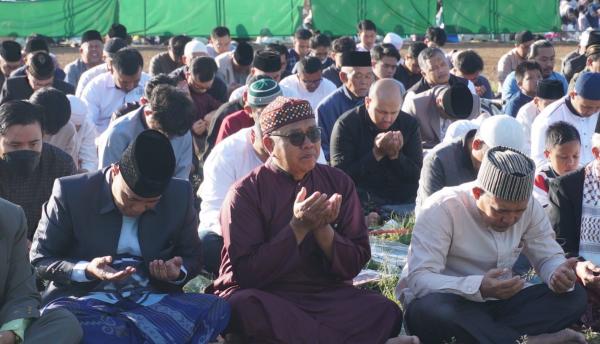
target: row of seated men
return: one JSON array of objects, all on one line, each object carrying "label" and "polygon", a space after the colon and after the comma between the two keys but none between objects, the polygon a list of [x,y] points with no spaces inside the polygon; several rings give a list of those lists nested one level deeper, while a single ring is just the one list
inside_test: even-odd
[{"label": "row of seated men", "polygon": [[[419,55],[424,78],[404,96],[405,86],[390,78],[378,77],[369,52],[352,50],[337,55],[342,85],[313,106],[311,100],[286,91],[290,88],[263,74],[282,72],[280,56],[259,52],[253,56],[251,78],[241,92],[244,109],[222,119],[218,141],[204,162],[199,226],[188,176],[194,165],[183,159],[200,160],[211,144],[206,134],[222,107],[212,111],[212,119],[198,118],[198,111],[215,99],[210,92],[218,77],[216,64],[210,57],[189,55],[189,63],[171,77],[157,76],[146,84],[136,109],[112,121],[92,110],[94,100],[111,102],[111,90],[88,86],[112,81],[114,92],[141,87],[134,74],[142,74],[143,60],[134,48],[117,49],[107,67],[84,88],[83,102],[47,87],[36,91],[29,101],[5,99],[0,109],[3,126],[3,187],[13,193],[7,198],[25,208],[27,228],[20,233],[33,240],[30,257],[39,277],[52,282],[43,293],[44,313],[67,308],[80,322],[85,338],[105,338],[106,328],[96,321],[110,315],[111,334],[127,343],[134,338],[151,338],[156,342],[210,340],[223,331],[256,342],[361,342],[417,342],[415,337],[397,337],[401,323],[400,309],[380,296],[349,287],[346,282],[357,274],[370,256],[365,218],[372,211],[383,217],[390,211],[407,213],[427,178],[439,183],[441,177],[429,175],[459,167],[443,153],[459,154],[470,175],[458,170],[459,181],[442,183],[420,197],[414,240],[397,294],[404,303],[408,330],[426,343],[454,337],[466,342],[504,342],[527,334],[532,342],[581,341],[581,335],[564,328],[578,321],[586,306],[586,295],[575,281],[577,276],[591,292],[596,281],[593,249],[595,164],[598,159],[597,114],[599,74],[582,73],[567,97],[561,85],[545,80],[536,84],[537,97],[530,102],[539,110],[531,119],[529,136],[522,125],[509,116],[481,115],[479,96],[449,72],[448,62],[441,50],[427,47]],[[79,176],[55,179],[83,169],[81,161],[44,142],[64,127],[55,122],[69,120],[77,106],[82,105],[84,116],[98,133],[98,157],[113,156]],[[582,210],[569,209],[570,195],[550,195],[552,224],[567,245],[557,245],[548,217],[531,195],[535,187],[554,190],[549,178],[575,170],[580,164],[586,166],[575,184],[585,189],[573,196],[590,200]],[[222,298],[181,293],[181,286],[198,273],[200,255],[218,276],[208,290]],[[524,282],[510,272],[521,250],[546,284],[524,289]],[[34,53],[26,68],[26,81],[57,71],[50,54]],[[306,77],[316,63],[310,57],[300,59],[294,78],[310,93]],[[536,142],[542,137],[543,171],[528,157],[527,141]],[[203,190],[210,188],[221,197],[210,214],[214,227],[202,218],[207,207]],[[18,338],[27,322],[5,323]],[[459,313],[463,299],[473,303],[472,314]],[[571,256],[583,252],[580,261],[563,259],[563,247]],[[564,149],[570,152],[568,166],[552,163],[565,159]],[[470,237],[455,243],[455,229]],[[446,299],[438,293],[458,294],[462,298]],[[531,314],[549,315],[531,324]],[[577,239],[577,221],[581,223],[582,243]],[[183,316],[194,320],[187,324],[173,320]],[[441,324],[437,333],[428,330],[431,323]],[[423,148],[434,148],[425,159],[423,169]],[[193,40],[189,49],[207,49]],[[475,241],[480,250],[463,251]],[[434,83],[435,77],[446,78],[447,85]],[[562,308],[560,318],[549,310]],[[487,235],[471,238],[485,228]],[[441,235],[429,237],[436,227]],[[540,302],[530,302],[534,293]],[[199,322],[211,325],[198,329]]]}]

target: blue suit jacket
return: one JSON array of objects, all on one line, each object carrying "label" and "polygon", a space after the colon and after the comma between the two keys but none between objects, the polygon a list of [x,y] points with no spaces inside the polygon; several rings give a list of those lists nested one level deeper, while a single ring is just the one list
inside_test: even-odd
[{"label": "blue suit jacket", "polygon": [[[75,264],[80,261],[90,261],[94,258],[109,255],[116,255],[122,222],[122,215],[114,204],[107,176],[108,168],[101,171],[56,179],[50,200],[43,207],[42,216],[35,234],[29,258],[39,277],[51,281],[43,297],[45,303],[61,296],[81,296],[87,294],[99,281],[77,282],[71,281],[71,273]],[[138,223],[138,236],[142,256],[146,264],[155,259],[168,260],[175,256],[181,256],[187,272],[186,282],[198,274],[201,267],[200,241],[197,234],[198,216],[193,204],[191,185],[186,180],[172,179],[155,208],[142,214]],[[152,285],[161,292],[179,292],[184,283],[180,285],[151,280]]]}]

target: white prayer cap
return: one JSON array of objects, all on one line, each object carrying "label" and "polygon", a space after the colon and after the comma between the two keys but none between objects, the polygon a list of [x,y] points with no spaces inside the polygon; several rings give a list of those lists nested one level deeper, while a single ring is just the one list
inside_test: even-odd
[{"label": "white prayer cap", "polygon": [[480,125],[470,120],[456,120],[449,125],[447,129],[444,137],[443,142],[449,142],[459,138],[463,138],[470,131],[474,129],[478,129]]},{"label": "white prayer cap", "polygon": [[490,148],[501,146],[511,148],[523,152],[526,146],[526,142],[523,127],[516,119],[508,115],[502,115],[492,116],[482,121],[477,136]]},{"label": "white prayer cap", "polygon": [[383,43],[388,43],[394,45],[399,52],[401,48],[402,48],[404,40],[398,35],[395,33],[391,32],[386,34],[383,40]]},{"label": "white prayer cap", "polygon": [[87,104],[83,100],[76,96],[70,94],[66,95],[69,100],[71,108],[71,120],[73,124],[77,126],[82,125],[85,120],[86,116],[87,116],[88,110]]},{"label": "white prayer cap", "polygon": [[208,51],[206,45],[202,42],[194,39],[189,42],[185,45],[184,52],[184,56],[188,57],[192,57],[194,53],[203,53],[208,55]]}]

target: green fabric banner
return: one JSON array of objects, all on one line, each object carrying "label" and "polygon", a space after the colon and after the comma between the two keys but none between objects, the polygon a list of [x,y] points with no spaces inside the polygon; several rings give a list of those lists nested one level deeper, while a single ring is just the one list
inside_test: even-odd
[{"label": "green fabric banner", "polygon": [[85,31],[94,28],[102,33],[106,33],[115,19],[117,4],[115,0],[39,0],[32,1],[0,2],[0,36],[27,36],[33,33],[38,33],[53,37],[66,37],[79,36]]},{"label": "green fabric banner", "polygon": [[316,28],[325,33],[336,36],[356,34],[356,24],[363,19],[370,19],[376,23],[379,35],[389,32],[393,32],[403,35],[416,33],[424,34],[425,30],[435,22],[436,6],[436,0],[340,0],[336,1],[324,0],[312,0],[313,20]]},{"label": "green fabric banner", "polygon": [[119,0],[118,17],[118,21],[127,27],[129,34],[152,35],[169,35],[186,34],[192,36],[209,35],[212,29],[218,25],[218,19],[219,15],[218,6],[219,1],[211,0],[198,1],[190,0]]},{"label": "green fabric banner", "polygon": [[454,33],[486,34],[491,33],[512,33],[524,30],[529,30],[534,32],[560,31],[560,19],[558,13],[558,2],[554,0],[539,0],[535,2],[508,0],[444,0],[443,17],[447,32]]},{"label": "green fabric banner", "polygon": [[213,28],[221,25],[228,26],[233,37],[249,37],[264,34],[279,36],[292,34],[301,23],[302,15],[303,0],[261,0],[257,1],[231,0],[174,0],[119,0],[119,22],[125,25],[132,34],[159,35],[186,34],[192,36],[208,36]]}]

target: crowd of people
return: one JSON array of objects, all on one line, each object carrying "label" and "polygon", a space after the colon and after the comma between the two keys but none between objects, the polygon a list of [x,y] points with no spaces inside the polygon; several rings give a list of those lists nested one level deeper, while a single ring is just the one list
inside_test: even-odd
[{"label": "crowd of people", "polygon": [[[183,35],[172,36],[165,51],[153,57],[146,73],[142,54],[133,46],[124,26],[115,23],[105,36],[93,29],[83,33],[78,59],[61,68],[45,40],[33,34],[23,47],[10,39],[0,43],[0,254],[0,343],[116,343],[210,343],[298,343],[514,343],[526,337],[528,343],[586,343],[576,326],[600,329],[600,31],[586,30],[577,49],[565,57],[558,73],[553,43],[526,31],[515,34],[515,47],[498,59],[496,88],[483,73],[485,63],[476,50],[445,52],[446,34],[441,27],[429,27],[422,42],[407,42],[390,32],[378,43],[376,23],[367,19],[357,24],[358,41],[348,36],[335,38],[305,29],[295,31],[292,48],[279,44],[256,45],[233,40],[227,27],[215,27],[207,44]],[[414,213],[416,217],[407,259],[395,292],[400,305],[373,291],[354,287],[352,281],[370,259],[369,229]],[[213,280],[203,293],[183,292],[183,286],[201,273]]]}]

